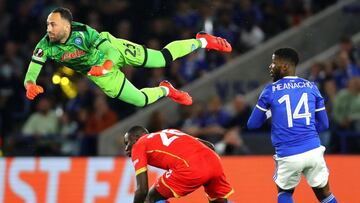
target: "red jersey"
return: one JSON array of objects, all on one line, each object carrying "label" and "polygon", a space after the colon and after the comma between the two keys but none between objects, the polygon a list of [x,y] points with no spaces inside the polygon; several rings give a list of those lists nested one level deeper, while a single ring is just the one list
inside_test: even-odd
[{"label": "red jersey", "polygon": [[195,138],[185,133],[175,129],[166,129],[164,130],[144,135],[133,145],[131,155],[133,163],[135,167],[136,175],[147,170],[147,164],[156,167],[166,170],[170,169],[174,169],[186,166],[195,165],[198,159],[198,155],[200,151],[206,150],[212,152],[212,150],[202,143]]},{"label": "red jersey", "polygon": [[175,197],[180,197],[188,194],[194,191],[198,188],[203,185],[210,201],[213,201],[219,198],[223,199],[227,199],[229,195],[233,193],[231,186],[227,181],[220,161],[220,157],[208,147],[193,137],[185,133],[175,129],[167,129],[153,133],[144,135],[133,145],[131,154],[137,175],[147,170],[147,165],[150,165],[167,170],[154,184],[155,189],[164,197],[168,198]]}]

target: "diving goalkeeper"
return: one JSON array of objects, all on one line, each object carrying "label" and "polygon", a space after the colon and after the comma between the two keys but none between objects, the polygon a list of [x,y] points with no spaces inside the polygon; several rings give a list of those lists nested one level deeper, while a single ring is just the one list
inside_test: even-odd
[{"label": "diving goalkeeper", "polygon": [[37,45],[34,51],[24,82],[27,98],[33,100],[36,96],[44,91],[42,87],[36,84],[36,80],[41,70],[47,59],[51,59],[80,73],[85,75],[105,92],[110,98],[117,98],[123,101],[139,107],[143,107],[152,103],[166,96],[178,103],[185,105],[192,105],[192,98],[188,93],[175,89],[168,81],[162,81],[157,87],[138,89],[129,81],[125,77],[124,73],[120,69],[125,65],[129,65],[150,68],[159,68],[164,67],[176,59],[184,56],[200,48],[205,48],[209,50],[214,50],[222,52],[232,52],[231,45],[224,39],[201,32],[196,35],[196,39],[191,39],[174,41],[165,46],[161,51],[145,48],[144,46],[122,39],[116,38],[107,32],[103,32],[99,33],[92,28],[84,24],[72,21],[72,13],[68,9],[60,7],[52,11],[47,18],[47,32]]}]

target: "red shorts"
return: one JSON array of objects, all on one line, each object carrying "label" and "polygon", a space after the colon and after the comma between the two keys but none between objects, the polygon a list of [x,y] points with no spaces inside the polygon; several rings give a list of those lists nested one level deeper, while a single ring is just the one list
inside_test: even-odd
[{"label": "red shorts", "polygon": [[227,181],[219,158],[214,152],[210,151],[205,151],[200,153],[195,160],[189,161],[189,167],[185,166],[174,169],[171,169],[166,172],[160,177],[158,179],[154,185],[155,189],[164,197],[169,198],[174,197],[178,198],[186,195],[194,191],[201,186],[205,186],[204,187],[209,199],[212,201],[217,199],[221,199],[226,198],[234,192],[230,185]]}]

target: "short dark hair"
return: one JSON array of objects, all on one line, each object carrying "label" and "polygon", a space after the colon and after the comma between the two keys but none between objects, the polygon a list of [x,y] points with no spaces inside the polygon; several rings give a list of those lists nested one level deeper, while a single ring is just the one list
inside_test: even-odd
[{"label": "short dark hair", "polygon": [[131,130],[128,130],[127,134],[129,134],[131,136],[139,137],[143,135],[144,134],[149,134],[148,130],[145,128],[141,126],[134,126],[129,129]]},{"label": "short dark hair", "polygon": [[290,48],[282,48],[278,49],[274,52],[275,56],[279,57],[279,58],[287,60],[291,62],[296,66],[298,64],[299,60],[298,54],[294,49]]},{"label": "short dark hair", "polygon": [[59,13],[61,17],[61,18],[65,19],[70,23],[72,22],[73,18],[71,11],[68,9],[63,7],[59,7],[55,9],[51,12],[54,13]]}]

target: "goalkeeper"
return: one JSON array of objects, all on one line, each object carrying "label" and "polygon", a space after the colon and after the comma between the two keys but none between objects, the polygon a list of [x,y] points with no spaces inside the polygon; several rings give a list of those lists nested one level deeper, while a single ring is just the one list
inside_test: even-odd
[{"label": "goalkeeper", "polygon": [[164,67],[176,59],[186,55],[200,48],[204,48],[224,52],[231,52],[231,45],[224,39],[201,32],[197,34],[196,39],[191,39],[175,41],[168,44],[160,51],[146,48],[142,46],[123,39],[116,38],[107,32],[101,32],[100,34],[95,30],[87,25],[72,21],[72,15],[69,9],[59,7],[52,11],[47,18],[47,33],[40,41],[35,48],[24,82],[27,98],[33,100],[36,96],[44,91],[42,87],[36,84],[36,80],[43,66],[47,59],[51,59],[80,73],[85,75],[104,91],[110,98],[117,98],[125,102],[141,107],[148,105],[166,96],[178,103],[185,105],[192,105],[192,98],[188,93],[175,89],[169,82],[164,81],[157,87],[138,89],[129,81],[125,77],[124,73],[119,70],[126,64],[134,66],[150,68],[159,68]]}]

